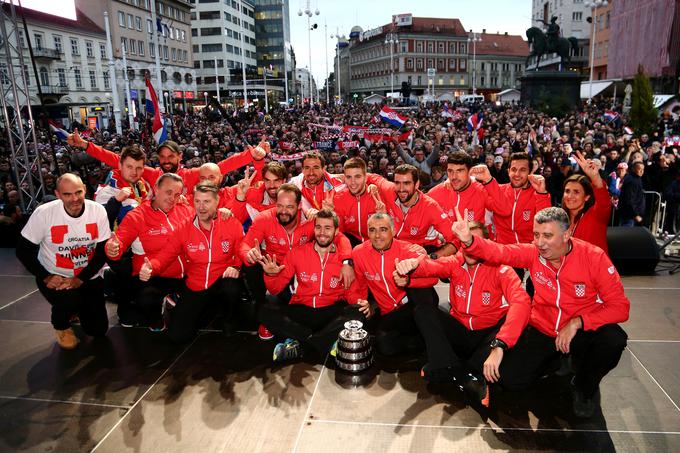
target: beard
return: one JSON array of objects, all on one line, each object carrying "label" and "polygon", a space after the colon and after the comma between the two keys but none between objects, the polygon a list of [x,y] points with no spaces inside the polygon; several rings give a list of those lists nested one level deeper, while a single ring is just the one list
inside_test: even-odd
[{"label": "beard", "polygon": [[282,226],[286,226],[293,222],[295,218],[293,215],[278,213],[276,215],[277,219]]}]

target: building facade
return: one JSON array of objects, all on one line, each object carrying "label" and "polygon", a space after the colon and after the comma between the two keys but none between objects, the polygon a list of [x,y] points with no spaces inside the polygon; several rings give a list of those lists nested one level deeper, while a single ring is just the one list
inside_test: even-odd
[{"label": "building facade", "polygon": [[510,35],[506,33],[489,34],[484,30],[478,36],[479,40],[471,45],[469,59],[470,72],[469,77],[476,93],[484,95],[486,99],[492,99],[496,93],[513,88],[519,89],[521,85],[519,78],[523,75],[526,58],[529,53],[529,47],[526,41],[519,35]]},{"label": "building facade", "polygon": [[[181,109],[196,99],[196,74],[193,67],[190,13],[190,3],[186,0],[155,0],[157,23],[152,22],[151,8],[152,0],[76,0],[76,6],[93,22],[104,30],[104,11],[108,12],[113,52],[116,68],[116,77],[121,106],[126,106],[123,71],[127,69],[128,76],[134,108],[138,109],[146,95],[145,77],[148,75],[157,92],[158,90],[155,60],[156,54],[160,57],[162,94],[158,92],[159,102],[166,102],[166,109]],[[123,49],[126,49],[127,68],[122,64]],[[158,34],[158,49],[155,41],[154,34]]]},{"label": "building facade", "polygon": [[311,94],[315,102],[318,97],[318,91],[315,79],[312,76],[307,68],[299,68],[295,68],[295,89],[296,97],[295,102],[299,104],[304,102],[308,102],[310,98],[310,81],[311,83]]},{"label": "building facade", "polygon": [[[243,103],[243,84],[242,67],[245,62],[247,80],[253,78],[256,68],[255,12],[253,3],[240,0],[232,0],[209,2],[192,0],[191,20],[192,48],[199,95],[204,98],[206,92],[210,98],[217,97],[217,89],[219,85],[219,98],[221,103],[234,102]],[[247,86],[249,99],[256,95],[254,86]]]},{"label": "building facade", "polygon": [[[24,8],[17,7],[17,15],[25,17],[29,35],[27,40],[24,30],[20,30],[18,35],[25,60],[24,74],[28,81],[30,102],[34,106],[40,104],[39,92],[42,93],[42,104],[63,104],[63,109],[53,111],[55,117],[86,124],[88,116],[97,116],[100,122],[107,112],[93,113],[109,103],[107,94],[110,90],[105,47],[106,41],[104,30],[87,18],[80,10],[76,9],[76,21]],[[8,69],[4,60],[0,65],[0,81],[5,85],[10,83]],[[33,66],[28,46],[30,42],[34,59],[37,78]]]},{"label": "building facade", "polygon": [[[458,19],[419,18],[404,14],[405,19],[363,32],[356,38],[351,38],[348,48],[349,58],[350,91],[352,95],[366,96],[374,93],[385,95],[390,92],[399,92],[403,82],[410,83],[414,94],[419,95],[428,94],[434,96],[447,92],[453,92],[456,96],[467,92],[469,86],[468,55],[468,35]],[[392,67],[395,73],[392,79]]]},{"label": "building facade", "polygon": [[590,71],[591,61],[591,55],[593,58],[592,64],[593,68],[593,80],[603,80],[608,79],[608,62],[612,9],[614,0],[610,0],[606,6],[601,6],[593,9],[590,15],[590,27],[588,57],[588,71]]},{"label": "building facade", "polygon": [[268,82],[267,87],[270,97],[278,101],[285,101],[285,81],[287,77],[289,96],[291,96],[294,70],[294,64],[290,42],[290,31],[289,0],[251,0],[255,6],[255,26],[258,76],[263,78],[263,72],[265,68],[272,71],[273,77]]}]

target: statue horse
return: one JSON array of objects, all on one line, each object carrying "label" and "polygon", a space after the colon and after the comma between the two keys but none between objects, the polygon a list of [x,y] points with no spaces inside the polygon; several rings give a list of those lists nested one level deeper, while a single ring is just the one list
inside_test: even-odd
[{"label": "statue horse", "polygon": [[578,42],[575,37],[563,38],[562,37],[558,38],[556,48],[549,48],[546,35],[539,27],[532,27],[525,31],[528,39],[528,43],[532,46],[532,50],[529,56],[527,57],[525,65],[528,67],[529,59],[533,56],[537,56],[536,69],[538,69],[538,65],[543,54],[555,52],[561,57],[561,67],[564,68],[564,64],[570,62],[570,47],[575,53],[578,47]]}]

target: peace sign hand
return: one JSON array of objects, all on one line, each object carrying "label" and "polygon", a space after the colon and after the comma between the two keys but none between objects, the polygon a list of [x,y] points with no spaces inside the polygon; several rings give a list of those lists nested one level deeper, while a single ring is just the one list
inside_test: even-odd
[{"label": "peace sign hand", "polygon": [[585,175],[589,177],[593,185],[600,186],[596,182],[600,180],[600,175],[598,169],[596,165],[592,160],[586,159],[580,151],[575,151],[575,159]]},{"label": "peace sign hand", "polygon": [[455,206],[456,220],[453,224],[452,230],[464,244],[469,245],[472,241],[472,235],[470,231],[467,219],[468,217],[468,211],[466,208],[464,212],[465,217],[461,216],[459,209]]},{"label": "peace sign hand", "polygon": [[324,193],[324,198],[322,202],[322,207],[323,209],[334,210],[334,195],[335,191],[334,190],[330,190]]},{"label": "peace sign hand", "polygon": [[378,187],[372,184],[367,187],[375,203],[375,213],[381,213],[386,214],[386,206],[382,200],[379,193]]},{"label": "peace sign hand", "polygon": [[242,202],[245,201],[247,192],[251,186],[252,182],[256,175],[256,173],[254,170],[251,175],[250,167],[246,167],[244,178],[238,181],[237,186],[237,194],[236,196],[238,200]]}]

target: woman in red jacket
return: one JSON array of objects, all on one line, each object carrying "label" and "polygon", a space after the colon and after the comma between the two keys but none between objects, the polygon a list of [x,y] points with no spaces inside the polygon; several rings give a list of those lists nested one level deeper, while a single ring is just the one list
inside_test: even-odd
[{"label": "woman in red jacket", "polygon": [[565,180],[563,191],[562,206],[569,215],[572,237],[581,239],[597,246],[608,254],[607,237],[607,227],[611,214],[611,201],[608,190],[598,171],[596,164],[592,161],[585,158],[578,150],[575,154],[575,158],[585,175],[573,175]]}]

